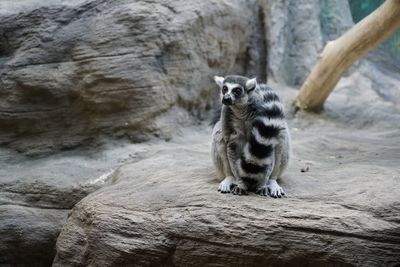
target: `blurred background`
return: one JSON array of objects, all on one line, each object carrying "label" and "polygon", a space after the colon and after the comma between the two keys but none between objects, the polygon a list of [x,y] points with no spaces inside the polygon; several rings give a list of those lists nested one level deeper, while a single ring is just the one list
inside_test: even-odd
[{"label": "blurred background", "polygon": [[[352,0],[354,1],[349,1],[352,18],[354,23],[358,23],[362,19],[370,14],[384,2],[384,0],[376,1],[378,0]],[[400,32],[397,32],[391,37],[383,44],[377,49],[379,51],[385,55],[385,61],[388,61],[397,66],[400,61]]]}]

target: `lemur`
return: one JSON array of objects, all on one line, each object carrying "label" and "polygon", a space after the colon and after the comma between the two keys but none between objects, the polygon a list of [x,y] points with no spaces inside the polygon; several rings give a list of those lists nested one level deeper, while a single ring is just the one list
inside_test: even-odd
[{"label": "lemur", "polygon": [[216,115],[212,122],[213,127],[212,140],[212,158],[219,176],[224,179],[219,184],[218,191],[222,193],[232,193],[238,195],[246,194],[250,190],[264,196],[281,197],[286,194],[277,181],[287,167],[290,156],[290,136],[282,105],[276,93],[265,84],[258,84],[255,78],[251,79],[236,75],[224,77],[215,76],[214,79],[221,91],[222,106],[217,110]]}]

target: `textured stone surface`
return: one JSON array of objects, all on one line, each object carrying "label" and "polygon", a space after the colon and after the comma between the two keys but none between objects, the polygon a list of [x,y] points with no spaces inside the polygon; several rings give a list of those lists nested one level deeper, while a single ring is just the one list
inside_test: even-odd
[{"label": "textured stone surface", "polygon": [[34,266],[50,266],[55,253],[54,245],[57,237],[70,209],[79,201],[90,193],[109,183],[115,171],[122,162],[135,160],[140,145],[135,146],[136,153],[129,151],[128,146],[123,147],[125,151],[121,151],[121,146],[115,146],[104,152],[94,149],[62,153],[48,158],[31,159],[11,152],[6,153],[2,150],[0,165],[0,266],[7,264],[14,266],[33,266],[30,264],[38,264]]},{"label": "textured stone surface", "polygon": [[267,11],[270,15],[266,17],[266,25],[268,44],[268,70],[274,79],[280,82],[292,85],[300,85],[310,71],[313,66],[317,61],[318,54],[322,48],[322,36],[319,17],[320,13],[319,0],[306,0],[296,1],[296,4],[292,4],[290,0],[280,0],[278,1],[270,1],[270,4],[265,6],[269,10]]},{"label": "textured stone surface", "polygon": [[275,80],[281,83],[298,86],[302,84],[318,60],[318,56],[322,50],[327,41],[336,39],[353,25],[351,14],[347,1],[335,1],[303,0],[299,1],[289,0],[268,1],[264,0],[265,13],[268,14],[265,18],[268,56],[268,71]]},{"label": "textured stone surface", "polygon": [[[398,145],[392,152],[388,146],[395,144],[393,139],[385,145],[371,146],[369,142],[379,140],[372,135],[367,135],[357,144],[347,140],[354,134],[328,128],[330,135],[319,138],[301,138],[295,134],[295,145],[302,142],[312,143],[308,150],[321,150],[311,157],[307,150],[294,152],[298,154],[284,184],[290,197],[278,200],[252,195],[245,197],[219,194],[216,190],[217,186],[209,157],[208,144],[189,145],[170,150],[161,150],[156,157],[123,167],[117,184],[92,194],[74,208],[58,240],[55,266],[116,266],[124,265],[137,266],[151,266],[164,264],[168,266],[216,266],[242,266],[297,265],[318,266],[324,264],[376,266],[393,266],[400,263],[398,256],[400,252],[399,195],[398,183],[399,171],[393,163],[373,159],[377,153],[399,153]],[[365,162],[352,155],[356,150],[369,155],[376,163],[365,166]],[[312,170],[305,174],[299,173],[304,162],[304,158]],[[323,157],[327,162],[316,161],[315,156]],[[343,151],[342,146],[347,146],[347,151]],[[337,145],[329,145],[333,140]]]},{"label": "textured stone surface", "polygon": [[84,1],[24,1],[16,3],[8,0],[0,3],[0,33],[2,40],[0,48],[0,144],[25,153],[35,155],[63,148],[71,148],[98,140],[98,136],[113,137],[126,137],[133,141],[142,141],[154,136],[168,139],[172,137],[179,126],[204,117],[204,111],[212,107],[216,94],[211,77],[216,74],[236,73],[257,76],[260,81],[266,80],[266,73],[279,82],[298,86],[303,82],[316,62],[325,42],[336,38],[353,25],[347,1],[334,2],[311,0],[294,1],[288,0],[271,1],[265,0],[252,1],[236,0],[216,1],[139,1],[121,0],[109,2],[100,0]]},{"label": "textured stone surface", "polygon": [[[135,145],[132,152],[128,143],[113,143],[110,139],[126,137],[133,142],[147,140],[153,136],[168,140],[178,132],[180,127],[203,117],[214,101],[217,91],[212,80],[212,75],[226,72],[249,73],[257,75],[260,80],[265,80],[266,66],[263,15],[256,1],[138,1],[128,0],[106,1],[99,0],[87,1],[13,1],[5,0],[0,2],[0,165],[0,264],[25,265],[34,262],[40,265],[49,265],[53,259],[55,239],[65,221],[66,213],[80,200],[112,180],[114,172],[124,162],[137,160],[140,145]],[[48,153],[53,153],[52,157],[42,157]]]},{"label": "textured stone surface", "polygon": [[66,221],[68,210],[60,209],[46,209],[30,207],[26,207],[18,205],[5,205],[1,204],[0,207],[0,266],[50,266],[55,254],[54,244],[62,226]]},{"label": "textured stone surface", "polygon": [[322,0],[320,3],[320,12],[321,29],[323,37],[323,41],[326,42],[335,39],[339,37],[354,25],[349,4],[348,1],[337,1]]},{"label": "textured stone surface", "polygon": [[188,113],[199,116],[211,106],[216,93],[211,78],[213,74],[233,71],[243,73],[249,71],[255,74],[265,60],[262,56],[265,50],[258,29],[263,26],[258,19],[259,7],[255,1],[130,1],[126,0],[110,1],[66,1],[34,1],[16,4],[12,1],[2,2],[0,33],[2,40],[0,47],[0,143],[23,152],[34,153],[75,146],[94,139],[100,135],[115,136],[127,136],[134,141],[146,140],[153,135],[168,139],[175,131],[178,124],[189,122]]},{"label": "textured stone surface", "polygon": [[[373,90],[367,78],[356,73],[342,81],[327,105],[327,109],[322,116],[300,114],[289,121],[292,131],[294,155],[291,165],[282,182],[288,194],[288,198],[276,199],[254,195],[240,196],[218,193],[216,177],[209,155],[209,132],[197,129],[190,130],[181,141],[174,141],[155,146],[153,155],[138,162],[126,164],[120,168],[112,184],[91,194],[74,207],[57,241],[57,254],[53,266],[189,266],[319,266],[323,265],[346,266],[397,266],[400,262],[400,173],[396,159],[400,153],[398,126],[399,116],[398,107],[381,99]],[[353,100],[353,85],[361,85],[365,94]],[[280,93],[288,103],[295,95],[294,91],[281,89]],[[365,100],[374,99],[375,105],[383,105],[381,109],[365,109]],[[335,113],[338,109],[345,110],[351,107],[349,112]]]}]

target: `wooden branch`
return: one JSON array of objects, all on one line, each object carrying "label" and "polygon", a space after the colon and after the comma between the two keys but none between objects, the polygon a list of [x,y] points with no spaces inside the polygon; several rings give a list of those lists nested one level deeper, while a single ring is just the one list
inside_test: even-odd
[{"label": "wooden branch", "polygon": [[321,54],[319,63],[314,68],[304,83],[297,96],[295,103],[296,108],[309,111],[317,112],[321,110],[326,99],[334,88],[343,73],[352,63],[383,42],[396,32],[400,26],[400,0],[386,0],[378,9],[365,18],[336,40],[327,43]]}]

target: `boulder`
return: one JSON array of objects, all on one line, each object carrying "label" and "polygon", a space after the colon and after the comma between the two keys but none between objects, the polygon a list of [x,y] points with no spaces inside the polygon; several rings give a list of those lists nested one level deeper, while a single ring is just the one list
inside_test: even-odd
[{"label": "boulder", "polygon": [[[391,124],[399,120],[399,116],[386,117],[387,122],[381,122],[382,116],[392,113],[398,114],[398,108],[388,102],[385,109],[378,109],[374,115],[371,110],[365,110],[364,103],[374,92],[368,84],[366,78],[354,74],[341,82],[322,117],[302,113],[288,121],[292,131],[293,151],[292,163],[281,182],[287,193],[287,197],[279,199],[255,195],[239,196],[217,193],[218,181],[209,154],[210,131],[205,128],[188,130],[184,138],[155,146],[151,157],[121,166],[112,184],[89,195],[74,207],[57,240],[57,254],[52,266],[278,266],[396,266],[400,264],[400,202],[399,171],[395,159],[400,151],[397,124]],[[352,99],[351,89],[362,81],[366,82],[365,95],[349,104],[348,99]],[[341,116],[331,111],[351,106],[360,111]],[[278,90],[288,102],[295,96],[295,90]],[[357,124],[353,122],[362,120],[365,114],[369,114],[368,124]],[[382,104],[383,100],[378,95],[374,102]],[[349,116],[353,123],[349,127]]]},{"label": "boulder", "polygon": [[55,256],[55,241],[66,221],[67,215],[74,205],[89,194],[111,183],[120,166],[128,162],[135,162],[151,155],[149,151],[152,143],[134,144],[123,142],[109,142],[100,146],[88,148],[81,148],[56,154],[50,157],[30,158],[5,149],[0,150],[0,266],[33,266],[50,266]]},{"label": "boulder", "polygon": [[100,0],[82,1],[42,1],[36,0],[17,4],[9,0],[1,2],[0,21],[0,34],[2,38],[0,49],[0,144],[21,152],[35,155],[60,149],[71,148],[97,140],[98,136],[117,137],[127,137],[134,142],[147,140],[153,136],[168,139],[175,133],[178,126],[193,121],[189,114],[201,117],[212,105],[217,94],[212,79],[213,75],[234,72],[258,74],[265,81],[265,42],[260,19],[260,8],[256,1],[235,0],[231,1],[107,1]]},{"label": "boulder", "polygon": [[[396,166],[375,154],[396,153],[380,145],[370,145],[371,139],[376,142],[377,138],[366,134],[357,144],[353,143],[355,133],[346,133],[327,128],[329,135],[318,137],[306,131],[293,135],[296,156],[283,184],[288,194],[286,199],[273,199],[255,195],[243,196],[217,193],[217,184],[210,159],[208,142],[184,145],[171,149],[160,150],[155,157],[122,167],[115,184],[91,194],[75,206],[57,241],[57,255],[54,262],[54,266],[255,266],[291,266],[295,265],[314,266],[328,265],[347,266],[394,266],[400,263],[399,255],[400,249],[399,187],[393,185],[398,183],[399,172]],[[299,171],[305,164],[310,171],[303,173]],[[358,152],[366,155],[366,159],[353,152]],[[395,140],[386,143],[394,144]]]},{"label": "boulder", "polygon": [[0,266],[50,266],[55,255],[55,250],[54,245],[62,226],[66,221],[68,210],[64,209],[47,209],[8,204],[0,204],[0,215],[1,219],[0,228]]},{"label": "boulder", "polygon": [[106,153],[96,152],[92,150],[79,152],[75,150],[73,156],[68,151],[49,158],[31,159],[27,161],[26,157],[9,152],[1,154],[0,171],[0,266],[6,265],[17,266],[50,266],[55,255],[55,242],[70,209],[85,196],[107,184],[112,178],[113,174],[121,159],[134,159],[129,156],[129,151],[122,152],[116,147]]},{"label": "boulder", "polygon": [[[113,1],[96,0],[86,1],[42,1],[36,0],[19,2],[5,0],[0,2],[0,177],[0,265],[48,265],[53,261],[55,241],[70,209],[84,197],[109,183],[114,178],[114,173],[123,162],[138,160],[141,144],[133,146],[129,142],[145,141],[156,137],[167,140],[179,133],[180,126],[196,122],[205,116],[217,97],[218,92],[212,79],[212,75],[232,72],[257,74],[260,80],[265,80],[266,64],[262,10],[256,1],[235,0],[231,1]],[[122,137],[127,137],[128,142],[114,143]]]}]

